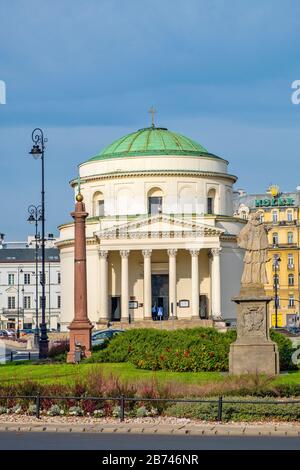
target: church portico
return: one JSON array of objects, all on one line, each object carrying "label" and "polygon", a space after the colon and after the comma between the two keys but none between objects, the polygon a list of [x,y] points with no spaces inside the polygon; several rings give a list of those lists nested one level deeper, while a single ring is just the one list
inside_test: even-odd
[{"label": "church portico", "polygon": [[[163,319],[212,319],[219,316],[218,307],[220,300],[220,289],[221,285],[219,265],[212,261],[216,256],[211,249],[189,248],[173,248],[157,249],[150,247],[142,250],[132,249],[98,249],[99,259],[99,285],[99,317],[96,321],[100,324],[119,320],[123,322],[142,320],[154,321],[158,319],[155,309],[162,307]],[[114,314],[116,300],[112,302],[112,298],[119,299],[120,310],[118,319]],[[212,266],[214,266],[212,282],[208,279]],[[214,253],[220,253],[215,249]]]}]

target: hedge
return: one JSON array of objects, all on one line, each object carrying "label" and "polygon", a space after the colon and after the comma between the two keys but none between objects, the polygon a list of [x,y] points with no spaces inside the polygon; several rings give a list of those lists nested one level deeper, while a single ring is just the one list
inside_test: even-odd
[{"label": "hedge", "polygon": [[[149,329],[133,329],[115,337],[104,350],[95,352],[87,362],[130,362],[140,369],[153,370],[164,370],[176,372],[195,371],[228,371],[229,365],[229,353],[230,345],[236,338],[236,332],[232,329],[223,334],[212,328],[193,328],[189,329],[179,329],[172,331]],[[291,363],[291,357],[293,350],[291,341],[283,335],[277,332],[271,331],[271,337],[278,345],[280,356],[280,370],[290,370],[298,368]]]},{"label": "hedge", "polygon": [[[278,404],[268,403],[275,400],[271,398],[265,398],[260,400],[260,404],[246,403],[223,403],[222,410],[222,422],[234,421],[238,422],[245,421],[268,421],[272,420],[281,421],[296,421],[300,419],[300,403]],[[198,404],[180,403],[171,405],[164,410],[164,415],[181,418],[197,419],[211,421],[216,421],[218,410],[218,403],[203,403]],[[254,397],[245,397],[243,401],[253,401]],[[230,400],[241,400],[241,398],[235,397],[230,397]],[[217,400],[219,398],[213,397]]]}]

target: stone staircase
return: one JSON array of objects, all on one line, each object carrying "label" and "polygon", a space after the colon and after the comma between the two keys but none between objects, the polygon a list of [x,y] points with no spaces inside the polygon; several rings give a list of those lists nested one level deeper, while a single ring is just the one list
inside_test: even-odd
[{"label": "stone staircase", "polygon": [[[164,321],[142,320],[130,323],[122,321],[118,322],[112,322],[112,327],[115,328],[127,329],[142,328],[151,328],[168,330],[177,329],[189,328],[202,327],[214,327],[214,322],[210,319],[197,319],[193,320],[187,319],[185,320],[179,319],[174,320],[170,319]],[[105,329],[107,325],[99,325],[97,329]]]}]

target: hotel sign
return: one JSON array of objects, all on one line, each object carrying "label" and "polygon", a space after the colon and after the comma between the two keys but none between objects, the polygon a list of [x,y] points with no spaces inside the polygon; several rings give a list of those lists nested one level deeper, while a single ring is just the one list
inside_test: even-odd
[{"label": "hotel sign", "polygon": [[256,199],[255,202],[255,206],[258,207],[279,207],[290,206],[294,206],[295,202],[294,198],[288,197],[274,197],[272,198]]}]

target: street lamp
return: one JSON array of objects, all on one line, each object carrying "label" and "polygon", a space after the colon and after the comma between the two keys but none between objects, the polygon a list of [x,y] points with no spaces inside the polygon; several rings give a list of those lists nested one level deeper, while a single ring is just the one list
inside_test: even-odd
[{"label": "street lamp", "polygon": [[44,166],[44,159],[45,143],[48,140],[44,137],[42,129],[37,128],[32,131],[32,140],[34,145],[29,153],[36,159],[41,158],[42,168],[42,177],[41,200],[41,213],[42,233],[41,240],[42,262],[42,274],[40,282],[42,286],[42,294],[41,299],[42,315],[40,329],[41,333],[39,341],[39,359],[45,359],[48,354],[48,344],[49,342],[47,334],[47,328],[45,318],[45,306],[46,302],[45,293],[45,189]]},{"label": "street lamp", "polygon": [[38,242],[39,238],[38,229],[38,223],[42,221],[42,207],[40,206],[30,205],[28,208],[29,216],[27,220],[30,224],[35,224],[35,268],[36,288],[35,311],[36,315],[35,323],[34,344],[37,349],[39,346],[39,331],[38,310],[39,310],[38,303],[38,276],[39,278],[38,269]]},{"label": "street lamp", "polygon": [[278,275],[279,263],[281,260],[279,256],[276,256],[274,261],[275,277],[274,287],[275,291],[275,329],[279,328],[278,327],[278,304],[279,300],[278,295],[278,283],[279,285],[278,279]]},{"label": "street lamp", "polygon": [[23,269],[19,266],[18,267],[18,281],[17,298],[17,337],[19,340],[20,336],[19,320],[20,314],[20,298],[19,294],[20,284],[20,273],[23,273]]}]

